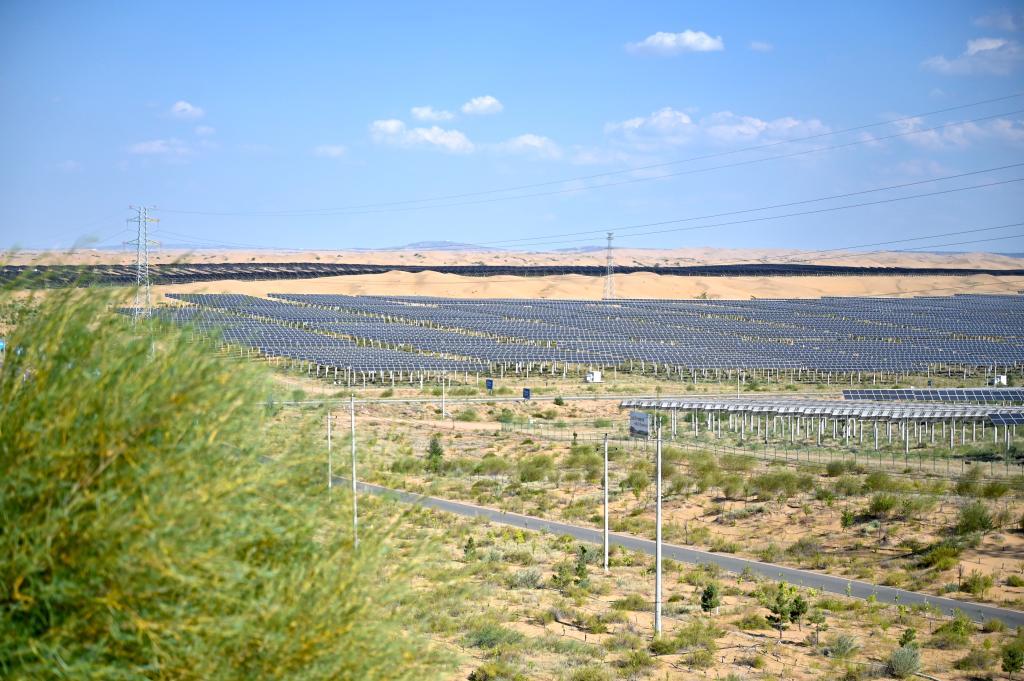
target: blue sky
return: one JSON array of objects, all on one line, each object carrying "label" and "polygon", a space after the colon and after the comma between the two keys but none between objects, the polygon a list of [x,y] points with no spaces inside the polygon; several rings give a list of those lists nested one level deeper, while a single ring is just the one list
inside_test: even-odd
[{"label": "blue sky", "polygon": [[[1024,182],[781,220],[654,234],[627,226],[729,212],[923,180],[1024,162],[1024,97],[839,135],[644,170],[630,169],[768,144],[1024,92],[1024,3],[936,2],[388,3],[8,2],[0,6],[0,246],[65,247],[88,235],[111,247],[124,240],[128,204],[156,205],[157,237],[167,244],[319,248],[381,247],[429,239],[489,244],[533,236],[545,249],[599,244],[601,235],[557,236],[573,232],[614,230],[621,246],[668,247],[696,246],[829,248],[1003,225],[1024,220]],[[1023,167],[859,197],[870,200],[1024,177]],[[856,146],[719,169],[707,168],[855,141]],[[947,248],[1022,252],[1024,237]],[[1023,234],[1019,227],[908,244],[912,246]],[[544,187],[439,201],[429,199],[540,183]],[[880,141],[870,139],[951,123],[941,130]],[[662,229],[721,222],[726,218],[668,225]],[[841,205],[848,200],[808,205],[805,209]],[[658,180],[658,174],[699,171]]]}]

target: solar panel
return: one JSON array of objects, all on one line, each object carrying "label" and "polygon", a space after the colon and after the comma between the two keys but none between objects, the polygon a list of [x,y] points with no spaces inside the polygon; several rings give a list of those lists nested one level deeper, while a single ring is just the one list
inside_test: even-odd
[{"label": "solar panel", "polygon": [[[935,367],[981,375],[1024,364],[1024,296],[958,296],[905,299],[827,298],[816,300],[621,300],[609,301],[498,299],[471,300],[436,297],[309,294],[273,294],[267,299],[235,294],[169,294],[185,305],[159,314],[172,323],[189,324],[204,334],[222,328],[231,342],[316,362],[339,362],[354,357],[397,367],[444,365],[518,369],[536,364],[636,368],[678,375],[714,370],[765,369],[792,372],[791,380],[834,380],[830,374],[865,372],[925,373]],[[902,400],[966,403],[1023,403],[1024,390],[942,391],[925,392],[845,391],[845,399],[877,401]]]}]

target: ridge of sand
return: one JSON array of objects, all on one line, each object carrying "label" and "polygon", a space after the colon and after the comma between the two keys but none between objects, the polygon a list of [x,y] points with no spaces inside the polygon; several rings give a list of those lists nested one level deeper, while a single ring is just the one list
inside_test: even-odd
[{"label": "ridge of sand", "polygon": [[[606,256],[604,251],[575,252],[465,251],[444,251],[386,250],[376,251],[329,250],[289,251],[258,250],[157,250],[151,254],[151,263],[231,263],[300,262],[428,265],[436,264],[459,265],[491,264],[496,265],[604,265]],[[795,262],[831,265],[981,268],[990,269],[1024,268],[1024,258],[982,252],[960,253],[912,253],[890,252],[850,253],[803,251],[787,249],[748,249],[685,248],[681,249],[614,249],[615,264],[649,266]],[[80,249],[73,251],[20,251],[7,254],[7,264],[57,263],[90,265],[99,264],[130,264],[134,262],[135,252],[91,249]]]},{"label": "ridge of sand", "polygon": [[[893,277],[889,276],[795,277],[684,277],[637,273],[615,276],[616,298],[692,299],[704,295],[714,299],[783,298],[815,298],[825,296],[897,296],[952,295],[956,293],[1015,293],[1024,288],[1024,277],[1000,277],[988,275],[974,275],[965,277],[935,276]],[[157,302],[164,301],[164,294],[172,292],[240,293],[264,297],[270,293],[327,293],[353,295],[410,296],[434,296],[464,298],[523,298],[602,299],[604,278],[573,275],[542,277],[470,277],[432,272],[389,272],[381,274],[286,280],[245,281],[231,280],[155,286]]]}]

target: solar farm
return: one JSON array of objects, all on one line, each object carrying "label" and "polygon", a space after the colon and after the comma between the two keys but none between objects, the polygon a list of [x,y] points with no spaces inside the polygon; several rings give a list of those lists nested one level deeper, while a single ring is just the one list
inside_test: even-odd
[{"label": "solar farm", "polygon": [[958,296],[903,299],[855,298],[823,298],[819,300],[627,300],[605,301],[541,300],[471,300],[446,298],[279,294],[264,298],[233,294],[168,294],[182,305],[160,308],[154,314],[171,322],[192,324],[200,332],[219,329],[224,343],[253,350],[264,356],[304,365],[312,375],[343,380],[346,385],[431,379],[441,375],[478,382],[481,376],[546,374],[577,375],[588,370],[626,371],[683,382],[738,380],[875,385],[896,376],[937,374],[978,381],[1019,370],[1024,358],[1024,296]]}]

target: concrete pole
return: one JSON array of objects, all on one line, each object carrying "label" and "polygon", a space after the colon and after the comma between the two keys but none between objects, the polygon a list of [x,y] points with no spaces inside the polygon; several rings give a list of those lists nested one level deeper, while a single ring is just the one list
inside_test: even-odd
[{"label": "concrete pole", "polygon": [[356,430],[355,417],[354,396],[350,396],[350,403],[351,433],[351,464],[352,468],[351,475],[352,506],[353,514],[353,540],[354,546],[358,546],[358,517],[357,494],[356,444]]},{"label": "concrete pole", "polygon": [[328,459],[328,481],[329,493],[333,488],[333,465],[332,446],[331,415],[329,411],[326,418],[327,422],[327,437]]},{"label": "concrete pole", "polygon": [[604,465],[603,488],[603,505],[604,509],[603,530],[604,566],[604,570],[606,574],[609,572],[609,496],[608,453],[609,449],[607,432],[604,436]]},{"label": "concrete pole", "polygon": [[655,635],[659,637],[662,633],[662,436],[660,423],[657,432],[656,455],[656,547],[655,620]]}]

